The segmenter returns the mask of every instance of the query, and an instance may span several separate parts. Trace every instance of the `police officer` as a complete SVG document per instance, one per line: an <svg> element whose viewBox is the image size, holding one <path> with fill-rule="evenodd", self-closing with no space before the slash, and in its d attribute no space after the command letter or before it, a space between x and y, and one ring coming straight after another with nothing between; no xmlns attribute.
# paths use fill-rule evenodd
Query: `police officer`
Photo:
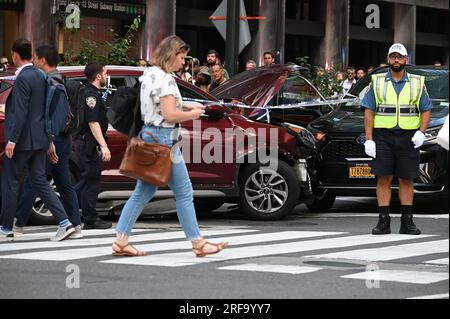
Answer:
<svg viewBox="0 0 450 319"><path fill-rule="evenodd" d="M77 193L81 201L80 205L82 210L82 215L84 219L84 224L83 229L106 229L112 226L111 222L107 222L100 219L96 210L96 204L100 190L101 166L102 161L107 162L111 159L111 154L106 141L106 133L108 125L106 105L99 89L107 84L107 72L103 64L99 63L90 63L85 68L84 72L88 82L80 97L80 105L83 109L84 117L84 121L81 130L81 134L76 137L75 142L80 163L81 175L81 180L76 186Z"/></svg>
<svg viewBox="0 0 450 319"><path fill-rule="evenodd" d="M365 111L365 131L366 137L365 152L374 159L371 165L372 171L377 177L377 197L379 213L379 220L377 225L372 231L373 235L390 234L390 225L389 208L391 197L391 184L394 176L398 178L399 184L399 196L401 204L401 221L400 234L420 235L420 231L413 222L412 209L414 192L413 181L419 174L420 153L419 148L424 143L426 131L430 120L432 104L426 89L424 77L408 73L404 70L408 60L408 54L406 48L401 43L395 43L390 47L387 59L390 70L386 73L372 75L372 83L361 104Z"/></svg>

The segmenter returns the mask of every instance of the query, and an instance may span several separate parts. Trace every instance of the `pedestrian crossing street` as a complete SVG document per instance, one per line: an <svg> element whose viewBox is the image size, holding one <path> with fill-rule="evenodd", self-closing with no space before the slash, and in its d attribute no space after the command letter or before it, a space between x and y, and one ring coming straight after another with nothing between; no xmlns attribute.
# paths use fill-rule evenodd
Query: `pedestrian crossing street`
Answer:
<svg viewBox="0 0 450 319"><path fill-rule="evenodd" d="M29 261L72 261L93 259L98 263L131 266L183 267L201 264L213 264L219 271L266 272L301 276L308 273L326 271L327 267L313 265L304 261L356 262L367 266L365 271L355 270L355 273L342 275L339 279L375 280L404 283L430 284L448 280L449 276L449 240L439 235L425 234L417 236L394 234L379 236L326 231L288 231L266 232L248 227L211 227L201 231L205 237L214 242L229 240L230 246L219 254L196 259L190 248L190 243L185 240L183 231L177 230L135 229L130 240L137 249L149 252L148 256L128 258L124 257L115 257L111 255L111 244L114 239L114 230L85 230L83 239L52 242L47 239L55 232L39 231L27 232L11 241L0 241L0 260L10 259ZM282 264L274 262L275 258L268 258L273 262L268 262L266 257L286 256L295 256L299 260L296 264ZM416 266L393 269L369 268L375 263L389 263L408 264ZM260 263L254 260L259 258L266 261Z"/></svg>

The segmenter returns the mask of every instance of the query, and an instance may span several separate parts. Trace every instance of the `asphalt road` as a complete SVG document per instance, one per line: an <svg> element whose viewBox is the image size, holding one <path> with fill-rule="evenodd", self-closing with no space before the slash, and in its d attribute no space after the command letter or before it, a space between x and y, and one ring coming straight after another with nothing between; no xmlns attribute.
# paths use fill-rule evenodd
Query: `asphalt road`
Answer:
<svg viewBox="0 0 450 319"><path fill-rule="evenodd" d="M28 227L24 235L11 242L0 242L0 298L66 298L223 299L294 299L319 298L358 299L449 298L449 257L448 248L449 226L448 213L441 210L438 202L416 202L416 223L423 233L419 236L398 235L399 215L393 215L391 235L379 236L369 235L371 228L376 225L375 200L370 198L339 198L331 213L312 214L301 204L292 215L282 221L268 222L246 220L237 209L226 205L210 215L200 218L199 223L207 238L213 241L228 240L231 246L220 254L196 259L184 238L174 210L173 202L169 200L157 202L148 206L136 226L132 242L139 248L149 252L149 256L136 258L111 257L110 244L114 238L113 231L85 231L85 238L54 243L48 240L56 226ZM398 205L393 205L393 213L397 211Z"/></svg>

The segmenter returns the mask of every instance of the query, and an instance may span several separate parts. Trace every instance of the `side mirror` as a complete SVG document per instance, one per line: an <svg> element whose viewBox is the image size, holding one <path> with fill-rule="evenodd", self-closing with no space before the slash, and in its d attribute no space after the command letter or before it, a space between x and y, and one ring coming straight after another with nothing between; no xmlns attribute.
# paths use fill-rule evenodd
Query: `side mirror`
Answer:
<svg viewBox="0 0 450 319"><path fill-rule="evenodd" d="M211 118L218 118L218 119L223 117L225 112L223 108L219 105L207 105L205 109L205 114Z"/></svg>

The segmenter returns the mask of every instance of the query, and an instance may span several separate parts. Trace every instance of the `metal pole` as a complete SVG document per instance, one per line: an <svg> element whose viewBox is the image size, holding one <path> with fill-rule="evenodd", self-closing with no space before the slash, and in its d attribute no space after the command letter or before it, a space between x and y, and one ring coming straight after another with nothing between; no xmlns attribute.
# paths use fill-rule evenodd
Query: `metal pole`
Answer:
<svg viewBox="0 0 450 319"><path fill-rule="evenodd" d="M277 63L282 64L284 64L285 46L285 17L286 5L285 0L278 0L277 21L277 26L276 31L277 35L276 40L276 46L275 44L276 52L273 53L275 53L277 57Z"/></svg>
<svg viewBox="0 0 450 319"><path fill-rule="evenodd" d="M240 0L227 0L227 17L226 40L226 44L225 49L226 53L225 58L225 64L228 72L231 77L236 73L238 69L237 65L238 59L239 28L240 20Z"/></svg>
<svg viewBox="0 0 450 319"><path fill-rule="evenodd" d="M146 14L144 30L144 59L150 60L153 52L161 41L166 37L175 34L176 6L176 0L157 1L151 0L146 0Z"/></svg>

